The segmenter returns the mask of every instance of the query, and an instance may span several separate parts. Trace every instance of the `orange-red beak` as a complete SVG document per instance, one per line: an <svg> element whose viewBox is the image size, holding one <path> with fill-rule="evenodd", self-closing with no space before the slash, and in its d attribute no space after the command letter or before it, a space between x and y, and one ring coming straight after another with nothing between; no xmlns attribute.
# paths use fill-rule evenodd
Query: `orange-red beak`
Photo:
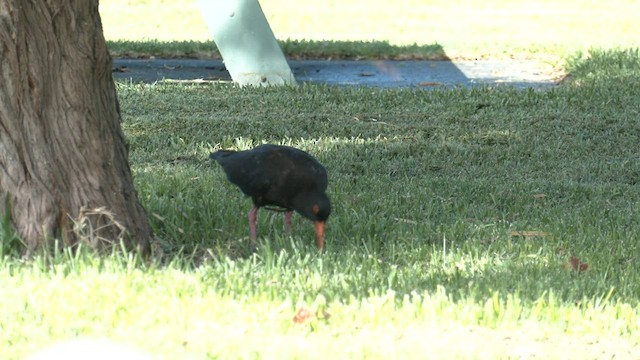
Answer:
<svg viewBox="0 0 640 360"><path fill-rule="evenodd" d="M316 221L315 224L317 247L321 250L323 249L324 245L325 222L321 221Z"/></svg>

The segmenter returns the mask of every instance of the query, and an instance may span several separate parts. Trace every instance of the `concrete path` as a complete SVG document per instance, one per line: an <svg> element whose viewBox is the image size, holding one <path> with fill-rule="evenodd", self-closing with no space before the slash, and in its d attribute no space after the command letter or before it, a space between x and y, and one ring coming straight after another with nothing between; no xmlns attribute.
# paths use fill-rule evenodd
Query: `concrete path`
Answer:
<svg viewBox="0 0 640 360"><path fill-rule="evenodd" d="M507 85L519 88L546 88L554 86L558 75L552 67L535 60L490 60L468 61L376 61L318 60L296 61L292 59L289 63L298 83L308 82L347 86L398 87L427 88L488 85ZM113 75L116 80L149 83L178 81L195 82L230 81L230 77L221 60L149 59L114 59L113 64Z"/></svg>

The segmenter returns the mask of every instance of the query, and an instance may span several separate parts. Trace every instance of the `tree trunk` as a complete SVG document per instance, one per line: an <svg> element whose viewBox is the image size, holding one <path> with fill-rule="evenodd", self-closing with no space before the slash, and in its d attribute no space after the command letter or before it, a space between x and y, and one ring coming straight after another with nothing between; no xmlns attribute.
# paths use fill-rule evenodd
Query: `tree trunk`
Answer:
<svg viewBox="0 0 640 360"><path fill-rule="evenodd" d="M25 240L27 256L43 246L49 246L50 239L60 239L64 245L73 246L86 238L100 247L122 240L128 248L138 248L144 253L148 252L151 233L145 212L137 198L128 161L128 151L120 125L120 113L111 72L111 62L103 35L97 0L0 0L0 197L10 199L11 218L16 232Z"/></svg>

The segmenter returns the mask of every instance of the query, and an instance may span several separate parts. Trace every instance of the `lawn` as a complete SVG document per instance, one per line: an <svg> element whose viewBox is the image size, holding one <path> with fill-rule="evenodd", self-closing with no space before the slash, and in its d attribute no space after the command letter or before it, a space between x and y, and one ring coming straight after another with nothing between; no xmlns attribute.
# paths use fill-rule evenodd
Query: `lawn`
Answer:
<svg viewBox="0 0 640 360"><path fill-rule="evenodd" d="M275 0L260 2L288 56L423 58L535 57L552 61L562 60L570 76L560 86L547 90L518 90L505 87L438 89L380 89L306 85L293 88L240 88L223 84L116 84L136 187L156 236L151 260L124 253L96 255L86 248L76 253L44 254L30 261L21 260L6 219L0 222L0 359L21 359L48 344L77 337L107 338L145 350L160 359L273 358L427 358L495 359L500 358L636 358L640 351L640 192L640 158L637 151L640 140L640 58L638 50L608 50L636 46L640 9L636 1L430 2L403 0L395 2L286 2ZM316 156L328 168L333 212L328 222L325 252L315 249L313 224L295 215L293 234L284 233L282 213L260 211L258 229L260 246L254 254L249 247L247 213L252 203L228 182L219 166L206 157L215 149L246 149L265 142L297 146ZM216 56L195 2L105 0L100 3L106 37L114 55Z"/></svg>
<svg viewBox="0 0 640 360"><path fill-rule="evenodd" d="M600 1L563 0L521 1L492 0L486 1L446 1L386 0L341 2L333 0L307 1L264 0L260 3L273 30L288 57L343 57L442 58L525 57L556 61L579 50L583 51L593 47L603 49L637 46L637 34L640 30L640 3L634 0ZM174 0L155 1L103 0L100 5L106 39L111 41L110 47L116 56L139 55L209 57L218 55L209 33L195 0L180 1ZM365 51L353 45L352 41L372 42ZM171 44L159 47L155 40Z"/></svg>
<svg viewBox="0 0 640 360"><path fill-rule="evenodd" d="M622 52L592 52L589 57L569 58L568 69L573 75L561 86L547 91L515 90L507 87L442 90L352 88L309 85L293 88L240 89L229 85L172 85L118 84L118 93L136 186L157 237L152 260L143 261L132 255L95 256L90 251L41 257L27 262L18 259L4 231L0 272L0 353L3 359L19 359L53 341L77 337L106 338L137 346L162 358L514 358L634 358L640 351L640 322L639 201L640 161L638 156L640 104L640 62L637 50ZM281 213L260 212L260 247L255 254L249 250L247 214L251 204L207 156L217 148L245 149L264 142L288 144L306 149L326 165L330 176L329 194L335 207L327 228L326 251L320 254L314 246L313 224L295 215L293 235L284 233Z"/></svg>

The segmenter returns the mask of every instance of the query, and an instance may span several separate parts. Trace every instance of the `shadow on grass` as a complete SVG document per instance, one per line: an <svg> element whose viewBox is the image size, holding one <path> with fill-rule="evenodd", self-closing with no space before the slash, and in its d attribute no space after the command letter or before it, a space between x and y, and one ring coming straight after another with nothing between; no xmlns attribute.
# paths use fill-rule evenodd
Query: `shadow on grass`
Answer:
<svg viewBox="0 0 640 360"><path fill-rule="evenodd" d="M391 60L449 60L441 45L437 44L427 45L392 45L385 41L317 41L295 40L280 40L279 43L286 57L291 60L328 59L339 59L358 60L371 59L378 60L382 59ZM152 57L169 59L176 58L197 59L201 58L212 59L222 59L214 41L159 41L155 40L145 41L116 40L106 42L111 54L114 58L148 58Z"/></svg>
<svg viewBox="0 0 640 360"><path fill-rule="evenodd" d="M280 42L297 82L303 83L309 82L336 85L359 85L379 87L405 87L409 86L431 88L442 86L468 85L472 82L447 56L440 44L397 46L384 41L359 42L351 41L302 41L288 40ZM160 82L227 82L232 81L213 42L173 42L165 43L154 41L144 42L114 41L109 43L110 51L115 58L114 65L114 78L121 81L153 83ZM490 70L486 76L494 76Z"/></svg>
<svg viewBox="0 0 640 360"><path fill-rule="evenodd" d="M347 285L364 292L386 286L408 292L443 284L454 289L472 289L478 296L521 289L534 299L549 288L564 299L577 300L617 288L616 295L629 299L637 299L637 232L638 177L637 146L637 88L632 80L618 83L607 82L591 87L560 87L550 92L516 91L505 89L459 89L451 91L383 91L323 86L271 89L240 89L219 86L183 87L121 86L119 90L134 173L141 200L150 213L159 214L164 220L153 217L154 227L169 244L169 255L177 247L221 250L216 256L250 257L242 247L249 233L246 215L252 202L226 180L220 168L206 159L214 148L246 149L265 141L299 147L318 157L330 172L329 194L335 206L327 228L327 254L316 264L318 273L335 272L324 281L336 281L321 291L340 293L343 270L355 275ZM294 254L282 260L315 259L313 226L296 215L292 242L283 232L282 215L261 212L258 234L269 243L269 252ZM590 264L588 272L576 273L562 268L572 255ZM510 231L542 231L551 235L535 239L514 239ZM244 278L250 278L255 269L251 267ZM269 262L260 260L258 266L271 266Z"/></svg>

